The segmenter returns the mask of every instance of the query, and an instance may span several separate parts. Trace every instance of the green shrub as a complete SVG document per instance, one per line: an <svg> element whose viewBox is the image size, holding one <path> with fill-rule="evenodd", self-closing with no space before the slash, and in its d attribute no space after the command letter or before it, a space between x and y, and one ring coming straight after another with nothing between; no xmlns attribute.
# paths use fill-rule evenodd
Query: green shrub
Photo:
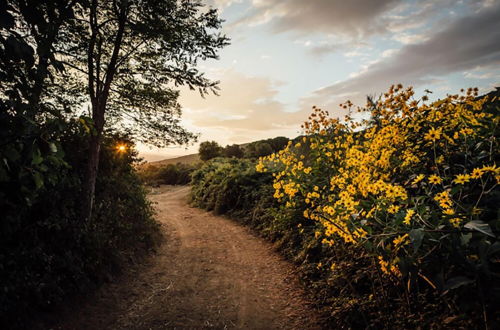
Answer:
<svg viewBox="0 0 500 330"><path fill-rule="evenodd" d="M152 217L153 211L133 167L138 157L131 147L127 153L117 153L115 147L118 142L126 142L125 138L108 134L102 146L99 173L96 188L96 200L94 216L88 223L83 223L79 217L81 198L81 181L83 176L86 153L85 135L74 122L60 139L66 165L59 170L52 180L46 180L35 197L24 203L17 198L18 191L3 189L3 204L11 206L3 210L0 236L0 280L2 287L0 291L0 326L11 328L26 326L26 314L50 309L75 293L86 292L117 272L128 262L154 246L158 236L158 227Z"/></svg>
<svg viewBox="0 0 500 330"><path fill-rule="evenodd" d="M216 141L206 141L199 144L199 154L201 161L205 161L221 156L223 149Z"/></svg>
<svg viewBox="0 0 500 330"><path fill-rule="evenodd" d="M326 327L333 328L475 328L484 321L480 301L465 299L470 292L465 285L457 288L454 295L443 296L441 292L434 290L423 280L412 282L399 282L383 274L379 266L379 260L361 246L337 240L332 246L320 243L322 224L304 217L304 211L310 206L304 200L294 199L294 205L283 205L274 198L273 176L270 172L256 173L254 168L255 162L247 159L222 159L218 158L206 163L193 174L191 202L196 206L222 214L227 215L235 220L256 229L259 234L274 242L282 254L298 266L302 279L310 291L315 295L317 304L326 314ZM491 323L495 324L498 315L490 311ZM486 294L494 298L494 292ZM316 179L323 180L323 176Z"/></svg>
<svg viewBox="0 0 500 330"><path fill-rule="evenodd" d="M191 183L191 175L198 165L194 165L179 163L175 164L170 164L157 166L153 165L146 165L139 169L138 173L140 178L143 183L150 185L157 185L161 184L172 185L185 185Z"/></svg>
<svg viewBox="0 0 500 330"><path fill-rule="evenodd" d="M232 144L234 145L228 145L224 148L223 153L224 156L230 158L234 157L237 158L243 158L244 154L244 152L242 148L238 145L236 144Z"/></svg>

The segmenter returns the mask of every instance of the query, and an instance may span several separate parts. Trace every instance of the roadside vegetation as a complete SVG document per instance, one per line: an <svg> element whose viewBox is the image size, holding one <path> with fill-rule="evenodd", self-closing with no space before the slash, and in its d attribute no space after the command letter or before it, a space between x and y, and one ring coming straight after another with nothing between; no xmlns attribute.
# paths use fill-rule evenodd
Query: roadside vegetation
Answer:
<svg viewBox="0 0 500 330"><path fill-rule="evenodd" d="M192 200L195 205L230 217L254 228L263 236L275 242L282 253L298 265L305 283L327 315L329 326L347 328L495 328L499 326L500 226L498 207L500 200L500 177L498 145L500 103L498 91L479 97L474 89L433 102L414 98L413 90L394 85L379 101L370 100L365 108L356 108L349 101L342 106L352 114L341 121L329 117L328 113L316 108L303 127L305 135L288 144L283 150L261 158L256 162L250 159L215 159L206 163L193 174Z"/></svg>
<svg viewBox="0 0 500 330"><path fill-rule="evenodd" d="M243 145L239 145L235 144L224 147L220 146L216 141L207 141L200 143L198 154L191 155L157 162L142 164L137 166L139 175L143 183L150 186L157 186L161 184L176 185L183 185L191 183L191 176L193 172L201 167L205 162L215 158L244 159L255 160L259 157L266 156L279 151L286 147L289 141L287 137L278 137L274 138L256 141Z"/></svg>
<svg viewBox="0 0 500 330"><path fill-rule="evenodd" d="M52 1L10 0L0 2L0 281L0 329L31 328L29 323L75 295L87 293L126 268L127 264L153 249L158 241L158 232L151 207L136 171L138 160L134 146L137 141L158 146L191 143L197 136L180 126L181 108L177 101L179 95L178 86L187 85L205 95L218 89L217 83L206 78L196 65L207 59L217 59L218 50L228 44L228 38L219 32L222 23L216 10L204 8L198 1L103 1L57 0Z"/></svg>

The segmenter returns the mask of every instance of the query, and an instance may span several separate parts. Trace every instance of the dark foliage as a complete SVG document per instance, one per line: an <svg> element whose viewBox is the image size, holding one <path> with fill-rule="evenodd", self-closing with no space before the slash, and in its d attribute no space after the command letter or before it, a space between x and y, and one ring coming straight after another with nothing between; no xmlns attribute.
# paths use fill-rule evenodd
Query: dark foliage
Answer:
<svg viewBox="0 0 500 330"><path fill-rule="evenodd" d="M476 302L466 300L467 292L445 299L436 290L431 290L425 280L418 281L418 288L408 288L404 285L396 285L388 278L381 275L377 261L362 248L340 242L331 247L323 245L315 236L318 224L303 217L302 210L306 205L298 205L294 208L281 208L273 197L272 176L268 173L256 173L254 162L250 160L226 159L215 159L208 162L193 174L192 203L196 206L222 214L227 215L236 221L254 228L258 234L272 241L282 254L298 266L304 283L313 295L318 306L325 314L325 328L348 329L377 329L430 328L434 329L479 328L483 318ZM464 313L457 315L450 312L450 305L460 304ZM335 265L334 270L323 265Z"/></svg>
<svg viewBox="0 0 500 330"><path fill-rule="evenodd" d="M152 218L152 210L133 167L137 155L130 149L124 153L118 153L115 148L118 142L123 143L126 139L110 135L105 138L101 156L100 175L97 182L95 213L89 224L82 222L78 214L78 208L81 198L82 162L87 146L81 123L71 123L60 138L61 154L64 149L65 163L56 174L49 175L28 202L20 200L19 196L24 189L33 189L29 186L9 187L2 185L2 203L3 209L0 236L0 281L2 285L0 296L0 323L5 329L26 326L26 314L49 310L72 294L89 290L114 274L136 256L154 247L158 233L156 224Z"/></svg>
<svg viewBox="0 0 500 330"><path fill-rule="evenodd" d="M230 158L234 157L235 158L243 158L244 156L244 152L242 148L238 145L236 144L232 144L234 145L228 145L224 148L223 152L223 156Z"/></svg>
<svg viewBox="0 0 500 330"><path fill-rule="evenodd" d="M278 137L262 140L256 141L249 144L245 147L245 158L256 158L266 156L281 150L288 144L290 140L285 137Z"/></svg>
<svg viewBox="0 0 500 330"><path fill-rule="evenodd" d="M198 168L198 165L192 165L180 163L175 164L168 164L163 166L147 165L143 166L139 169L138 174L144 184L155 186L162 184L171 185L188 185L191 181L191 175L196 168Z"/></svg>
<svg viewBox="0 0 500 330"><path fill-rule="evenodd" d="M200 142L199 151L200 160L205 161L221 156L223 148L216 142L214 141L206 141L201 143Z"/></svg>

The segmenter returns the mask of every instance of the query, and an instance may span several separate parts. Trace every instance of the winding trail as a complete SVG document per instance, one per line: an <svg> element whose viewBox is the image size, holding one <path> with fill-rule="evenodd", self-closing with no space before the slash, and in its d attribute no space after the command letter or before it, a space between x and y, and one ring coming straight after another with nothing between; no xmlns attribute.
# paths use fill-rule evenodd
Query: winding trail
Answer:
<svg viewBox="0 0 500 330"><path fill-rule="evenodd" d="M252 235L248 229L233 222L187 205L188 187L172 187L166 186L158 189L149 196L156 205L159 220L166 239L155 255L137 269L131 270L116 283L105 285L92 299L92 303L87 303L60 327L66 329L279 329L319 329L317 313L306 299L291 265L274 252L270 244Z"/></svg>

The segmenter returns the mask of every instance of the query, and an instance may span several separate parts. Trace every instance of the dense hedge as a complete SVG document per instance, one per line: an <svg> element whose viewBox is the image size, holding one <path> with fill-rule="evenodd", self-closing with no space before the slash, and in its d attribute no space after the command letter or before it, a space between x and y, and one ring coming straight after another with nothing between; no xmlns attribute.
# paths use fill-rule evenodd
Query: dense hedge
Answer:
<svg viewBox="0 0 500 330"><path fill-rule="evenodd" d="M375 125L375 129L350 133L347 127L337 130L325 128L326 114L317 111L310 122L311 134L283 150L279 154L260 161L255 171L252 161L218 159L207 163L193 175L192 201L196 206L227 215L258 230L264 236L276 242L282 253L298 264L306 284L316 296L316 300L328 316L328 326L338 328L470 328L497 327L500 320L498 305L498 224L498 170L494 163L498 160L497 140L498 104L494 94L490 99L476 98L472 92L466 97L423 106L424 116L435 116L433 111L452 111L449 115L419 121L423 127L440 125L440 120L456 120L459 131L466 132L468 122L459 115L468 116L469 105L479 123L473 121L474 134L469 134L460 144L440 141L430 145L430 150L441 148L435 165L434 153L427 154L427 139L412 150L423 162L399 163L397 151L407 158L413 156L396 144L403 135L385 141L383 136L364 140L363 135L381 129L382 134L393 134L394 130L382 130L393 119L397 126L404 116L375 118L369 125ZM408 185L408 197L402 196L397 200L385 196L352 203L349 207L359 207L351 223L347 218L345 224L327 220L330 213L345 212L345 195L358 196L352 187L344 187L338 192L329 186L334 178L337 185L347 184L340 179L359 181L363 171L374 174L387 181L386 186ZM394 151L387 164L371 171L365 170L370 166L378 166L378 158L372 161L368 157L366 164L354 152L369 144L377 140L377 148L367 148L373 152L385 147ZM482 178L481 189L460 182L472 180L475 174ZM355 167L342 169L343 161L365 166L357 172ZM375 220L363 220L371 207L376 207ZM454 195L453 202L433 197L445 195L442 190ZM464 160L457 164L457 155L463 150L468 153ZM441 169L442 185L438 186L436 163ZM350 144L356 144L352 151L337 159ZM441 137L453 123L443 123ZM426 134L416 134L407 139L409 144L414 136L417 141ZM331 210L325 206L332 205L339 198L339 207ZM400 102L406 98L398 96L391 100ZM332 224L341 229L339 233L331 228ZM408 171L399 177L399 168ZM413 210L414 220L405 209ZM475 227L465 221L483 225ZM408 172L417 169L415 176ZM421 223L416 214L424 219Z"/></svg>
<svg viewBox="0 0 500 330"><path fill-rule="evenodd" d="M361 250L342 244L337 245L335 251L324 247L315 237L316 225L302 216L301 212L280 207L278 202L272 196L274 189L272 185L273 177L267 173L258 173L255 169L255 162L243 159L225 159L219 158L208 162L193 174L191 200L194 205L219 214L224 214L241 223L255 229L258 234L275 243L280 252L299 267L304 283L315 296L316 301L327 317L326 327L364 328L370 325L376 327L385 327L391 324L402 326L421 322L422 318L401 319L395 315L386 313L386 307L395 310L404 309L395 292L391 292L391 283L378 276L377 268L373 266L373 260ZM318 268L318 264L330 264L333 260L337 265L337 271L334 275ZM386 294L382 296L372 294L373 285ZM392 293L392 300L381 303L381 298Z"/></svg>
<svg viewBox="0 0 500 330"><path fill-rule="evenodd" d="M149 164L145 164L138 168L138 173L139 177L144 184L155 186L160 184L171 185L185 185L191 183L191 175L195 169L199 168L199 164L188 164L179 163L175 164L159 165Z"/></svg>
<svg viewBox="0 0 500 330"><path fill-rule="evenodd" d="M65 164L51 180L46 180L29 201L18 200L19 191L15 189L2 189L3 199L2 229L0 233L0 326L7 328L28 327L26 315L51 310L66 298L80 292L87 292L115 274L126 264L142 253L154 247L158 237L158 227L152 216L152 209L134 169L137 158L131 144L122 137L107 134L101 150L101 160L96 188L96 204L93 218L87 223L82 222L79 216L81 197L81 182L83 175L86 153L85 135L77 124L73 124L60 139ZM127 143L129 147L126 152L117 152L116 143Z"/></svg>
<svg viewBox="0 0 500 330"><path fill-rule="evenodd" d="M275 196L285 208L303 211L303 216L318 224L317 237L323 244L332 246L342 242L362 247L371 255L375 257L383 276L406 288L402 296L411 306L419 301L414 296L426 287L440 294L442 303L449 302L445 315L458 319L464 317L486 327L497 325L499 318L497 305L500 298L499 273L500 241L498 235L500 228L498 205L500 201L499 135L500 105L497 91L483 97L477 97L477 88L429 103L427 98L415 99L413 88L405 88L393 85L377 102L371 102L364 108L356 108L348 101L343 107L363 112L363 121L355 120L350 115L341 121L330 117L326 111L316 109L303 126L307 135L299 142L292 144L279 153L260 160L258 170L273 172ZM321 266L335 267L335 263Z"/></svg>

